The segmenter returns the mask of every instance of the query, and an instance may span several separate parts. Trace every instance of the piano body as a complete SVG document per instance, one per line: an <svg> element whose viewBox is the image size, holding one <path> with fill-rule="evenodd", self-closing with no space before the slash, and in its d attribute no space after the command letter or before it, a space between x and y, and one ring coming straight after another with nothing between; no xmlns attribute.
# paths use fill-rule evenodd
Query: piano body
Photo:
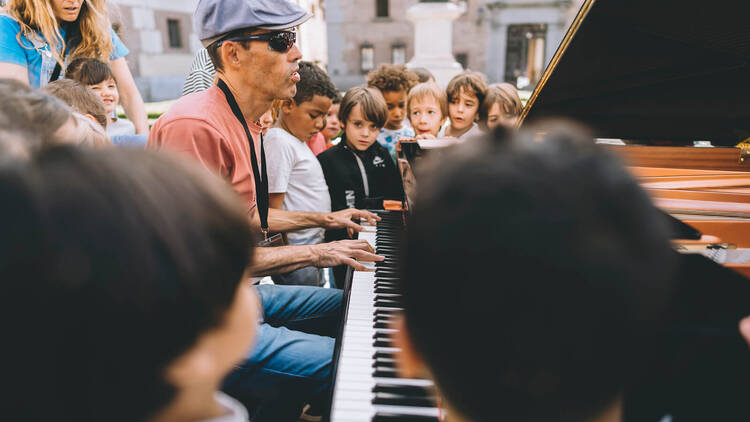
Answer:
<svg viewBox="0 0 750 422"><path fill-rule="evenodd" d="M738 320L750 314L750 141L750 99L750 3L744 0L586 0L518 119L521 127L546 118L568 119L590 127L603 146L619 154L659 208L672 220L675 234L673 242L682 262L671 316L673 325L655 345L655 364L652 374L626 394L626 420L642 421L657 420L669 413L673 420L750 420L750 408L743 406L750 391L750 356L737 331Z"/></svg>
<svg viewBox="0 0 750 422"><path fill-rule="evenodd" d="M524 125L545 118L566 118L586 125L616 153L620 154L660 208L700 231L704 238L675 240L689 250L724 248L731 257L723 256L723 264L746 276L750 277L750 253L741 251L750 247L750 142L743 142L750 139L750 32L745 24L750 17L750 4L740 0L719 0L711 3L695 0L586 0L522 113L520 121Z"/></svg>

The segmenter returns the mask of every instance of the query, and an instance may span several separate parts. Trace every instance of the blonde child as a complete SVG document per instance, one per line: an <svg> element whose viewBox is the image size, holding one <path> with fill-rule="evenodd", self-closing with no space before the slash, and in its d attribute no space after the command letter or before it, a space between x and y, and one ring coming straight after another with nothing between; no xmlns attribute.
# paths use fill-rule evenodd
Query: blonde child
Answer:
<svg viewBox="0 0 750 422"><path fill-rule="evenodd" d="M485 131L489 131L500 125L508 127L514 126L520 114L523 107L519 96L515 87L508 83L503 83L499 84L493 84L488 87L487 94L479 110L479 127Z"/></svg>
<svg viewBox="0 0 750 422"><path fill-rule="evenodd" d="M480 132L476 122L479 116L479 108L486 96L487 88L483 75L479 73L467 70L451 79L446 89L450 122L445 128L441 135L458 138L474 136Z"/></svg>
<svg viewBox="0 0 750 422"><path fill-rule="evenodd" d="M412 88L407 97L407 112L409 120L417 138L434 138L438 136L441 128L445 121L448 115L448 108L446 94L435 82L428 82L419 84Z"/></svg>

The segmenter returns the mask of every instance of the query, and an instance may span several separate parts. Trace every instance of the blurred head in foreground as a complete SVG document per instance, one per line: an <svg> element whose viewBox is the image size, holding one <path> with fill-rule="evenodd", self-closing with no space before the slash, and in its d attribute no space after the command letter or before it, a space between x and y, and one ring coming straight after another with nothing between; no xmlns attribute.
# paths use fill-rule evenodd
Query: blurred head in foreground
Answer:
<svg viewBox="0 0 750 422"><path fill-rule="evenodd" d="M38 141L35 145L28 145L33 149L51 145L66 144L93 146L109 146L111 143L100 126L79 113L72 110L69 106L59 99L38 90L32 90L27 86L17 81L8 79L0 79L0 120L7 122L2 128L10 132L22 132L26 134L32 134Z"/></svg>
<svg viewBox="0 0 750 422"><path fill-rule="evenodd" d="M0 272L3 282L2 309L14 317L6 333L14 364L6 380L15 393L11 400L25 420L70 420L149 421L210 419L221 409L214 397L224 376L243 357L255 335L258 302L249 285L243 281L251 254L252 237L243 208L229 188L190 164L150 151L76 148L67 146L47 149L24 163L0 166L0 199L4 224L0 231Z"/></svg>
<svg viewBox="0 0 750 422"><path fill-rule="evenodd" d="M543 135L530 131L516 133L506 142L489 142L463 145L423 174L409 231L402 278L404 318L397 341L402 348L402 368L409 376L424 372L433 377L448 403L449 413L467 421L513 420L517 422L603 420L608 415L619 416L622 392L638 363L639 350L648 346L648 328L658 324L670 293L673 256L663 219L646 194L615 157L594 145L591 136L569 125L540 128Z"/></svg>

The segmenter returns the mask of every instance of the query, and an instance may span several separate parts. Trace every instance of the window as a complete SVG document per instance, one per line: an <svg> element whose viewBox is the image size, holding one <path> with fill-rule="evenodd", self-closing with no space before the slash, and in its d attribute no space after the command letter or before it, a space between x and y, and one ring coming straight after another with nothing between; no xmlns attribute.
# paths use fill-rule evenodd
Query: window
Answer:
<svg viewBox="0 0 750 422"><path fill-rule="evenodd" d="M547 24L523 24L521 25L512 25L508 26L506 58L505 81L513 84L520 89L525 88L529 89L534 87L540 79L545 67L545 53Z"/></svg>
<svg viewBox="0 0 750 422"><path fill-rule="evenodd" d="M468 65L468 54L466 53L456 53L455 56L456 61L461 65L463 69L467 69Z"/></svg>
<svg viewBox="0 0 750 422"><path fill-rule="evenodd" d="M368 72L374 68L374 49L372 45L368 44L363 44L360 48L361 70L364 73Z"/></svg>
<svg viewBox="0 0 750 422"><path fill-rule="evenodd" d="M376 0L376 17L379 18L388 18L389 16L389 0Z"/></svg>
<svg viewBox="0 0 750 422"><path fill-rule="evenodd" d="M392 64L401 65L406 63L406 49L404 45L397 43L392 46L391 57Z"/></svg>
<svg viewBox="0 0 750 422"><path fill-rule="evenodd" d="M183 48L180 26L180 21L176 19L167 19L167 24L169 44L169 48Z"/></svg>

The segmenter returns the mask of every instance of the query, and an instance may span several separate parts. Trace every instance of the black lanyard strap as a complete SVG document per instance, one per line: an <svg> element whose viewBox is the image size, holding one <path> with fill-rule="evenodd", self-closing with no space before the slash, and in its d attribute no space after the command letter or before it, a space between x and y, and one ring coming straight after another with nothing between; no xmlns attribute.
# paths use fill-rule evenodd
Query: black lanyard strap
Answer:
<svg viewBox="0 0 750 422"><path fill-rule="evenodd" d="M260 134L260 151L261 157L259 169L254 142L245 118L231 91L225 82L221 78L216 85L222 90L233 113L237 119L242 125L246 135L250 149L251 159L255 185L257 208L260 217L261 229L266 239L268 238L268 222L269 200L267 172L265 155L263 141L263 133Z"/></svg>

